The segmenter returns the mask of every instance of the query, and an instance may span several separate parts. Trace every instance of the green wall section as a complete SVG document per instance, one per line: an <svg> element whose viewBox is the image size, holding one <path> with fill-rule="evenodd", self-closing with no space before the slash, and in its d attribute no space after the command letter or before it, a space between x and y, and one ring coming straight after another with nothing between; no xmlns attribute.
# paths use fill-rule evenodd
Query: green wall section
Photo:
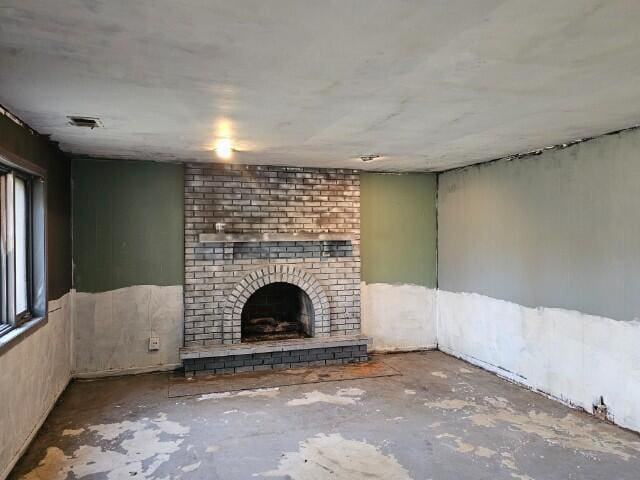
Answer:
<svg viewBox="0 0 640 480"><path fill-rule="evenodd" d="M55 145L42 136L34 133L0 113L0 153L4 152L15 155L38 165L46 170L46 183L47 205L46 219L47 251L47 280L48 300L58 299L71 289L71 205L70 182L70 161Z"/></svg>
<svg viewBox="0 0 640 480"><path fill-rule="evenodd" d="M361 177L361 257L362 280L368 283L391 283L414 284L436 288L436 213L437 179L435 174L383 174L362 172Z"/></svg>
<svg viewBox="0 0 640 480"><path fill-rule="evenodd" d="M179 285L183 283L184 274L183 265L183 165L135 161L106 161L79 159L72 161L73 196L74 270L74 286L80 292L101 292L134 285Z"/></svg>

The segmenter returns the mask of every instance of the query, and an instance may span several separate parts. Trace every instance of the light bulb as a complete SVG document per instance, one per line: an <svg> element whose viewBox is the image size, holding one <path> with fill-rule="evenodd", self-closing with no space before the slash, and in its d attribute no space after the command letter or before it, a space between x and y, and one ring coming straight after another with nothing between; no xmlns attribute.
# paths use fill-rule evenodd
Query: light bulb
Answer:
<svg viewBox="0 0 640 480"><path fill-rule="evenodd" d="M222 159L227 160L231 158L233 151L230 138L222 138L217 141L215 147L215 151L218 157Z"/></svg>

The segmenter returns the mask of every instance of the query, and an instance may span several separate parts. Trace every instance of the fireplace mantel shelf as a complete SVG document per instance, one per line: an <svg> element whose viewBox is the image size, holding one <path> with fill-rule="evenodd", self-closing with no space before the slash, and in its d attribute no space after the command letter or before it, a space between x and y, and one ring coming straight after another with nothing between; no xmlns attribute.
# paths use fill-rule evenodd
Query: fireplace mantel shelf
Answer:
<svg viewBox="0 0 640 480"><path fill-rule="evenodd" d="M236 243L259 242L303 242L326 241L351 241L355 240L355 235L347 233L322 233L301 232L297 233L203 233L199 235L199 243Z"/></svg>

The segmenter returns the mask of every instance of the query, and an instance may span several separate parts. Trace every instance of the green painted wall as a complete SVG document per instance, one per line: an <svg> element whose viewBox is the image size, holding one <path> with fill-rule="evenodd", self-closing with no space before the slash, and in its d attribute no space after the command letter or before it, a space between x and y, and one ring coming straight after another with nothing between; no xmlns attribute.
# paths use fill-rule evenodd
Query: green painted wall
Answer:
<svg viewBox="0 0 640 480"><path fill-rule="evenodd" d="M361 260L362 280L368 283L409 283L436 288L436 213L437 179L435 174L383 174L362 172L361 177Z"/></svg>
<svg viewBox="0 0 640 480"><path fill-rule="evenodd" d="M48 300L58 299L71 289L71 206L70 183L70 160L52 143L45 137L36 134L0 113L0 151L17 156L34 163L46 170L47 216L47 292Z"/></svg>
<svg viewBox="0 0 640 480"><path fill-rule="evenodd" d="M531 307L556 307L630 322L640 317L640 167L640 129L631 129L614 134L606 135L565 148L548 150L540 154L508 161L502 160L443 173L439 178L439 284L442 289L457 292L471 292Z"/></svg>
<svg viewBox="0 0 640 480"><path fill-rule="evenodd" d="M183 283L184 274L183 267L183 165L135 161L108 161L77 159L72 161L73 198L74 272L74 286L78 291L89 292L106 291L133 285L179 285Z"/></svg>

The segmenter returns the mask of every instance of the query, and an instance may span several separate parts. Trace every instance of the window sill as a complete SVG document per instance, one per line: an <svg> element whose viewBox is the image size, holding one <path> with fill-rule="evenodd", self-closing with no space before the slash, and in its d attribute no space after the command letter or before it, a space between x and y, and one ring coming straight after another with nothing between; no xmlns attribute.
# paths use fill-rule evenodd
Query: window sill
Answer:
<svg viewBox="0 0 640 480"><path fill-rule="evenodd" d="M47 316L32 319L20 326L11 330L0 337L0 356L12 347L20 342L36 331L47 323Z"/></svg>

